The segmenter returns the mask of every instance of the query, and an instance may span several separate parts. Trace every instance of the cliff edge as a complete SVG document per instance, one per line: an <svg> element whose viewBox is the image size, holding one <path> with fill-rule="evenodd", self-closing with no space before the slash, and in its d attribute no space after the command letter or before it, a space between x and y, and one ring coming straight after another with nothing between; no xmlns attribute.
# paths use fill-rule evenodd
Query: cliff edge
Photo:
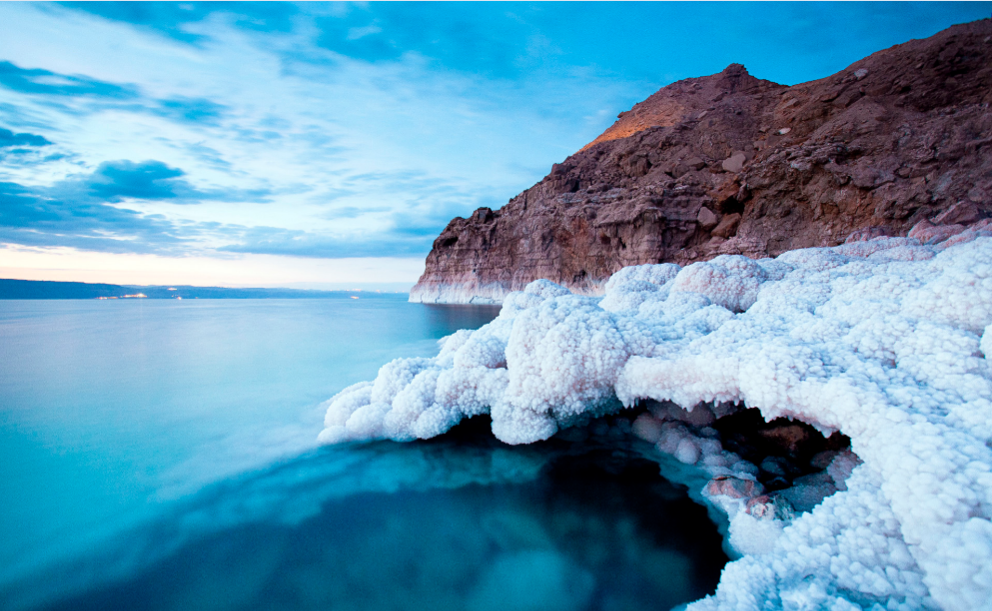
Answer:
<svg viewBox="0 0 992 611"><path fill-rule="evenodd" d="M796 248L837 245L846 241L889 235L934 239L992 215L992 19L954 26L928 39L911 41L876 53L827 78L789 87L754 78L738 63L713 76L686 79L666 86L625 113L597 139L553 168L549 175L496 211L480 207L468 219L454 218L435 241L422 275L409 300L430 303L499 303L507 293L543 277L579 293L597 294L613 272L630 265L671 262L683 265L728 253L763 259Z"/></svg>

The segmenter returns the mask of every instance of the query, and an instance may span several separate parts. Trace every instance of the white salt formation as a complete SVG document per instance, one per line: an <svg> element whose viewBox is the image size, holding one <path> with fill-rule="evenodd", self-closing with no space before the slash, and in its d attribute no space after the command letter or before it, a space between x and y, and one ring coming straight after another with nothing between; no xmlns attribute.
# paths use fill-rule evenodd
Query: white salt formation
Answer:
<svg viewBox="0 0 992 611"><path fill-rule="evenodd" d="M444 432L465 417L489 412L495 436L512 445L546 439L561 429L648 399L650 410L634 421L633 432L685 463L697 465L712 477L703 494L730 514L730 544L744 556L726 566L716 595L693 604L689 609L992 609L992 373L984 356L992 346L992 229L984 222L936 244L912 238L886 238L794 251L760 262L733 255L687 266L659 265L623 269L610 280L603 300L577 296L550 282L538 281L507 297L498 319L475 332L461 331L444 339L436 358L397 360L383 367L374 383L352 385L330 401L321 441L428 438ZM708 422L738 402L760 410L766 420L784 417L807 422L826 434L837 430L850 437L853 452L823 457L824 473L799 479L781 495L806 514L780 511L755 480L756 467L725 450L706 431Z"/></svg>

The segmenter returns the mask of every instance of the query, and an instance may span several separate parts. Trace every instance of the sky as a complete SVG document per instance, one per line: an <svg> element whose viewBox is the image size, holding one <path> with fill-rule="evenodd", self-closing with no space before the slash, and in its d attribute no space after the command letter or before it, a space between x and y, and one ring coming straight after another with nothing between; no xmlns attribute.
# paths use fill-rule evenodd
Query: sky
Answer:
<svg viewBox="0 0 992 611"><path fill-rule="evenodd" d="M742 63L755 76L788 85L825 77L875 51L992 14L992 3L647 3L239 3L4 3L0 3L0 278L122 283L317 288L409 288L422 272L432 242L449 220L483 206L498 209L612 124L618 114L675 80L717 73L731 63Z"/></svg>

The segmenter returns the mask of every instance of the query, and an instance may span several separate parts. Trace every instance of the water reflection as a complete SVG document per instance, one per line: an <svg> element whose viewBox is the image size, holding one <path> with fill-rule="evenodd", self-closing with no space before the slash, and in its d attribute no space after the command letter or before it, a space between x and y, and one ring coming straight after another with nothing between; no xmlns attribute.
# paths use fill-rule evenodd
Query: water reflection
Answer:
<svg viewBox="0 0 992 611"><path fill-rule="evenodd" d="M431 327L436 330L438 338L451 334L460 329L476 329L492 321L499 313L501 306L497 305L451 305L423 304Z"/></svg>
<svg viewBox="0 0 992 611"><path fill-rule="evenodd" d="M363 294L361 299L277 300L196 300L34 301L0 300L0 500L0 587L42 566L90 549L98 539L117 536L127 526L152 519L172 500L186 496L211 483L300 453L315 445L323 417L319 404L350 384L375 378L379 367L397 357L435 356L438 337L488 323L496 308L428 306L408 303L405 295Z"/></svg>
<svg viewBox="0 0 992 611"><path fill-rule="evenodd" d="M129 538L128 548L158 549L155 561L118 564L114 581L99 587L78 583L85 591L42 606L54 609L362 609L561 610L670 608L712 592L725 561L720 538L704 509L690 500L684 489L660 477L658 466L631 451L590 440L579 444L556 440L524 447L506 447L465 429L440 440L408 444L385 443L321 450L258 475L212 488L170 518ZM93 566L77 566L65 574L86 574ZM109 566L111 556L91 563Z"/></svg>
<svg viewBox="0 0 992 611"><path fill-rule="evenodd" d="M658 478L658 467L611 442L553 440L523 448L495 443L484 422L469 422L440 440L408 444L380 443L309 450L320 424L306 419L319 403L347 384L373 378L380 364L398 356L435 355L437 337L488 323L498 307L420 305L385 296L361 300L208 302L11 302L0 305L0 466L0 607L7 609L418 609L590 609L663 608L702 596L714 587L725 559L716 529L682 489Z"/></svg>

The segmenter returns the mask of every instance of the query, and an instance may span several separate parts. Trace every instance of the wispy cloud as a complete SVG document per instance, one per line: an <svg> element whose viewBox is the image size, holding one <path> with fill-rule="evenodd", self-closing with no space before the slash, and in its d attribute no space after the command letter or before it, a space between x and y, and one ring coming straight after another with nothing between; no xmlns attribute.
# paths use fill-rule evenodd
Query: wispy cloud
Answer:
<svg viewBox="0 0 992 611"><path fill-rule="evenodd" d="M387 4L349 5L334 15L322 16L315 19L319 32L316 42L317 46L351 58L373 62L398 60L406 54L414 53L445 68L504 78L519 77L523 71L534 68L527 42L538 33L536 25L509 13L505 4L385 3ZM531 7L523 5L515 7L525 13L532 12Z"/></svg>
<svg viewBox="0 0 992 611"><path fill-rule="evenodd" d="M407 236L399 232L369 232L364 235L345 235L341 236L321 235L303 231L269 227L253 227L242 232L238 242L218 248L222 252L277 255L316 258L385 257L420 256L429 249L433 239L433 234Z"/></svg>
<svg viewBox="0 0 992 611"><path fill-rule="evenodd" d="M125 198L156 199L174 199L183 194L195 192L181 177L185 174L181 169L168 167L164 162L152 160L137 163L126 160L104 162L89 176L83 180L93 196L110 201L120 201Z"/></svg>
<svg viewBox="0 0 992 611"><path fill-rule="evenodd" d="M111 2L60 2L62 6L76 10L83 11L111 20L132 24L158 32L177 40L193 44L204 42L209 36L189 31L188 25L202 21L216 13L229 14L238 27L259 31L288 31L291 27L291 18L300 10L292 3L270 2L144 2L115 1Z"/></svg>
<svg viewBox="0 0 992 611"><path fill-rule="evenodd" d="M342 206L344 207L336 207L320 214L321 218L329 220L344 219L353 219L361 217L365 215L388 212L392 209L384 206L377 207Z"/></svg>
<svg viewBox="0 0 992 611"><path fill-rule="evenodd" d="M0 148L20 146L39 147L48 146L53 143L42 136L29 133L15 133L8 129L0 128Z"/></svg>
<svg viewBox="0 0 992 611"><path fill-rule="evenodd" d="M192 236L180 237L180 227L162 218L145 216L135 212L101 204L89 199L66 200L55 197L53 190L25 187L15 183L0 183L0 242L30 246L66 246L89 250L124 253L173 252L192 240Z"/></svg>
<svg viewBox="0 0 992 611"><path fill-rule="evenodd" d="M192 98L180 96L158 101L158 108L151 111L163 116L176 120L195 123L216 124L226 110L225 106L205 98Z"/></svg>
<svg viewBox="0 0 992 611"><path fill-rule="evenodd" d="M70 177L53 185L48 191L73 200L89 200L116 203L131 199L161 201L172 203L193 204L209 201L247 201L262 202L267 201L268 193L262 190L252 191L237 189L201 189L194 186L185 177L187 172L155 160L136 162L125 160L102 162L93 172Z"/></svg>
<svg viewBox="0 0 992 611"><path fill-rule="evenodd" d="M80 75L61 74L43 69L24 69L8 61L0 61L0 85L14 91L27 94L67 97L90 97L119 99L132 99L139 96L135 87L128 85L120 85L99 80Z"/></svg>
<svg viewBox="0 0 992 611"><path fill-rule="evenodd" d="M200 204L206 202L267 202L268 193L233 189L201 189L188 182L185 171L156 160L141 161L117 160L102 163L92 172L75 174L46 186L28 186L14 182L0 182L0 242L28 246L64 246L104 252L180 254L206 251L211 240L238 240L246 231L245 227L227 223L186 221L134 209L137 204L153 202L171 204Z"/></svg>

